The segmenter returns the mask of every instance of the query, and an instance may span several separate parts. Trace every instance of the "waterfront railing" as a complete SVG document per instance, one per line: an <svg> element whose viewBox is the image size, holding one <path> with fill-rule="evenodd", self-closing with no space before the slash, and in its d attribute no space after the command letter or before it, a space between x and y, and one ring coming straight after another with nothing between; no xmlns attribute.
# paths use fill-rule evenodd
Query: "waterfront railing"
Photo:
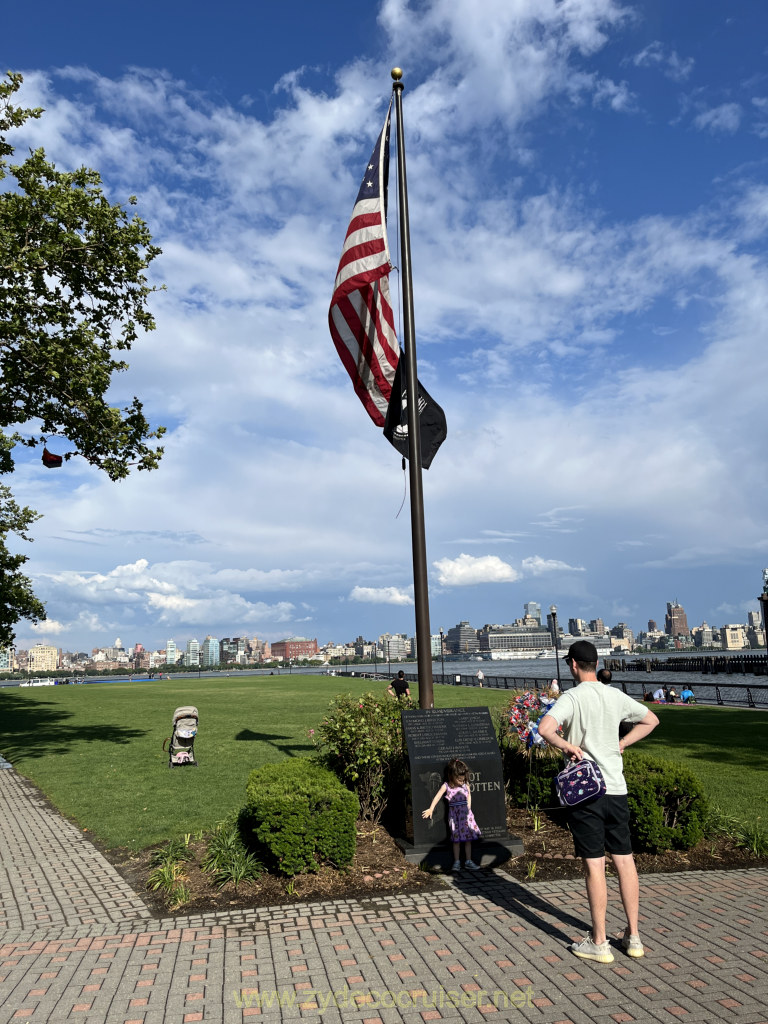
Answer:
<svg viewBox="0 0 768 1024"><path fill-rule="evenodd" d="M725 682L692 684L696 704L762 709L768 709L768 684ZM482 683L482 688L545 693L551 685L551 678L523 676L495 676L486 675ZM611 684L635 699L642 701L650 692L662 688L672 688L679 694L673 705L680 705L679 691L682 687L678 681L668 683L655 678L652 684L637 680L615 680ZM480 683L474 675L454 673L433 673L434 685L463 686L480 688ZM356 672L336 672L337 676L389 680L390 674ZM418 684L418 674L405 672L406 681L414 690ZM562 679L560 685L563 690L573 686L572 679Z"/></svg>

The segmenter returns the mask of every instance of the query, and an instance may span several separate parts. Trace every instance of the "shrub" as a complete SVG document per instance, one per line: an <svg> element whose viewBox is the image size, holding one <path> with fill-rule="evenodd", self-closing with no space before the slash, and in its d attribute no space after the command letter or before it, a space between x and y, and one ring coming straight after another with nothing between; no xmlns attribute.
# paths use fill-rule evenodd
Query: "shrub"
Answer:
<svg viewBox="0 0 768 1024"><path fill-rule="evenodd" d="M246 805L239 815L239 828L247 845L253 846L256 856L271 870L290 876L304 870L317 871L320 862L330 862L339 867L347 866L354 856L357 818L359 806L356 796L344 787L332 772L308 760L292 759L276 764L266 765L251 772L246 789Z"/></svg>
<svg viewBox="0 0 768 1024"><path fill-rule="evenodd" d="M231 882L235 891L241 881L257 879L263 871L263 867L254 855L246 850L238 825L237 816L233 815L218 824L215 830L209 834L206 853L201 863L202 871L212 875L214 881L220 888Z"/></svg>
<svg viewBox="0 0 768 1024"><path fill-rule="evenodd" d="M171 911L177 910L190 900L190 890L186 883L185 867L184 860L175 858L174 849L174 841L170 840L165 850L162 850L150 861L156 865L147 878L147 888L156 892L162 889L162 897L167 908Z"/></svg>
<svg viewBox="0 0 768 1024"><path fill-rule="evenodd" d="M627 783L632 837L638 848L656 852L673 849L690 849L703 838L708 812L707 802L698 779L682 764L628 751L624 756L624 773Z"/></svg>
<svg viewBox="0 0 768 1024"><path fill-rule="evenodd" d="M410 702L394 700L386 695L369 693L362 696L339 695L331 702L328 713L318 728L319 735L311 734L324 764L358 795L361 816L374 824L379 821L393 793L398 791L402 793L408 784L407 758L404 745L401 712Z"/></svg>
<svg viewBox="0 0 768 1024"><path fill-rule="evenodd" d="M194 856L187 837L174 837L166 842L163 846L153 851L150 857L150 864L154 866L161 865L166 862L185 861L193 860Z"/></svg>

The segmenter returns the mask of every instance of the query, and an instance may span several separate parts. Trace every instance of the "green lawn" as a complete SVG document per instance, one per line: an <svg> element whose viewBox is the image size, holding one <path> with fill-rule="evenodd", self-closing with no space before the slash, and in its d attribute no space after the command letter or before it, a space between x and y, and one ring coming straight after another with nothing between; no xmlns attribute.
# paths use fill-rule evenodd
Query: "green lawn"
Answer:
<svg viewBox="0 0 768 1024"><path fill-rule="evenodd" d="M723 810L743 819L761 818L764 827L768 825L768 712L759 710L694 706L686 707L653 707L661 722L654 732L634 749L668 759L684 761L700 779L710 799Z"/></svg>
<svg viewBox="0 0 768 1024"><path fill-rule="evenodd" d="M143 848L180 833L209 827L242 805L246 780L252 768L293 756L306 756L314 750L307 731L318 726L332 697L341 692L385 691L386 682L293 674L209 679L180 678L149 682L0 690L0 752L62 811L109 847ZM768 819L768 717L765 712L699 707L657 709L662 725L636 749L686 761L701 779L712 800L738 817ZM200 767L169 770L161 744L170 733L173 710L181 704L196 704L200 713L200 731L195 747ZM504 706L511 694L488 689L435 686L435 706Z"/></svg>
<svg viewBox="0 0 768 1024"><path fill-rule="evenodd" d="M386 689L387 682L285 674L278 676L236 676L219 679L171 679L137 683L0 689L0 751L20 773L31 779L59 809L109 847L143 848L177 834L210 827L243 804L246 780L253 767L294 756L308 756L314 749L307 731L319 724L332 697L341 692L361 693ZM162 741L170 735L173 710L183 704L197 705L200 715L199 734L194 747L199 767L168 769ZM507 694L473 688L435 686L436 706L505 705Z"/></svg>

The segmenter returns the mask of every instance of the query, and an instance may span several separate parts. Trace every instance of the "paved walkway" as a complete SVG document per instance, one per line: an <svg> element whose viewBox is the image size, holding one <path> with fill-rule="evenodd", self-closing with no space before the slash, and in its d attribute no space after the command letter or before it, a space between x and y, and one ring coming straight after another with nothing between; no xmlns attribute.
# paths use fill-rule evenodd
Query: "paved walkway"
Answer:
<svg viewBox="0 0 768 1024"><path fill-rule="evenodd" d="M603 966L576 959L565 946L584 932L588 914L582 882L519 884L501 872L449 883L437 894L351 900L162 920L154 920L133 891L74 827L46 805L35 788L8 769L0 771L0 1022L82 1021L103 1024L182 1024L199 1021L238 1024L250 1020L359 1021L363 1024L529 1020L543 1024L696 1021L768 1024L768 870L643 876L642 881L642 928L648 954L640 961L628 959L617 948L615 963ZM609 928L617 935L623 926L617 891L610 889Z"/></svg>

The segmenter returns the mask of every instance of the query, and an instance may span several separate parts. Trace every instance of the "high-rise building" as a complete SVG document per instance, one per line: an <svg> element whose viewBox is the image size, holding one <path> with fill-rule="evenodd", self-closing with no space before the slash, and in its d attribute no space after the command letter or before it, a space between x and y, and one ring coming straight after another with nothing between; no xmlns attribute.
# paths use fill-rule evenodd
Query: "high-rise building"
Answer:
<svg viewBox="0 0 768 1024"><path fill-rule="evenodd" d="M539 603L535 602L528 602L524 605L525 617L535 619L541 624L541 607Z"/></svg>
<svg viewBox="0 0 768 1024"><path fill-rule="evenodd" d="M200 663L200 645L197 639L191 639L187 641L186 650L184 657L184 664L188 667L198 667Z"/></svg>
<svg viewBox="0 0 768 1024"><path fill-rule="evenodd" d="M721 645L723 650L741 650L749 646L744 625L740 624L728 624L722 626L720 631L721 639Z"/></svg>
<svg viewBox="0 0 768 1024"><path fill-rule="evenodd" d="M472 653L478 649L478 637L477 630L470 626L468 621L464 620L449 629L446 635L446 647L450 652L459 654Z"/></svg>
<svg viewBox="0 0 768 1024"><path fill-rule="evenodd" d="M696 647L711 647L713 643L713 629L704 620L700 627L695 627L692 633Z"/></svg>
<svg viewBox="0 0 768 1024"><path fill-rule="evenodd" d="M178 652L176 643L173 639L169 639L166 644L166 650L165 663L169 665L175 665L178 659Z"/></svg>
<svg viewBox="0 0 768 1024"><path fill-rule="evenodd" d="M604 621L602 618L597 618L589 621L589 628L592 633L601 635L606 632Z"/></svg>
<svg viewBox="0 0 768 1024"><path fill-rule="evenodd" d="M231 663L244 664L247 660L247 650L248 642L245 637L238 637L228 638L222 639L219 643L219 662L221 665Z"/></svg>
<svg viewBox="0 0 768 1024"><path fill-rule="evenodd" d="M571 635L576 636L582 636L588 632L586 621L580 618L569 618L568 630Z"/></svg>
<svg viewBox="0 0 768 1024"><path fill-rule="evenodd" d="M29 650L29 656L28 665L30 671L55 671L59 666L59 653L57 648L53 646L41 644L37 644Z"/></svg>
<svg viewBox="0 0 768 1024"><path fill-rule="evenodd" d="M687 621L687 617L683 607L675 601L667 603L667 612L665 618L665 630L666 634L673 637L680 636L690 636L690 632Z"/></svg>
<svg viewBox="0 0 768 1024"><path fill-rule="evenodd" d="M212 667L219 664L219 640L208 635L203 642L201 654L202 667Z"/></svg>
<svg viewBox="0 0 768 1024"><path fill-rule="evenodd" d="M657 632L657 624L656 620L650 619L648 621L648 632Z"/></svg>
<svg viewBox="0 0 768 1024"><path fill-rule="evenodd" d="M630 651L634 645L634 633L624 622L620 622L610 630L610 635L617 640L623 642L620 644L612 644L612 647L621 646Z"/></svg>

